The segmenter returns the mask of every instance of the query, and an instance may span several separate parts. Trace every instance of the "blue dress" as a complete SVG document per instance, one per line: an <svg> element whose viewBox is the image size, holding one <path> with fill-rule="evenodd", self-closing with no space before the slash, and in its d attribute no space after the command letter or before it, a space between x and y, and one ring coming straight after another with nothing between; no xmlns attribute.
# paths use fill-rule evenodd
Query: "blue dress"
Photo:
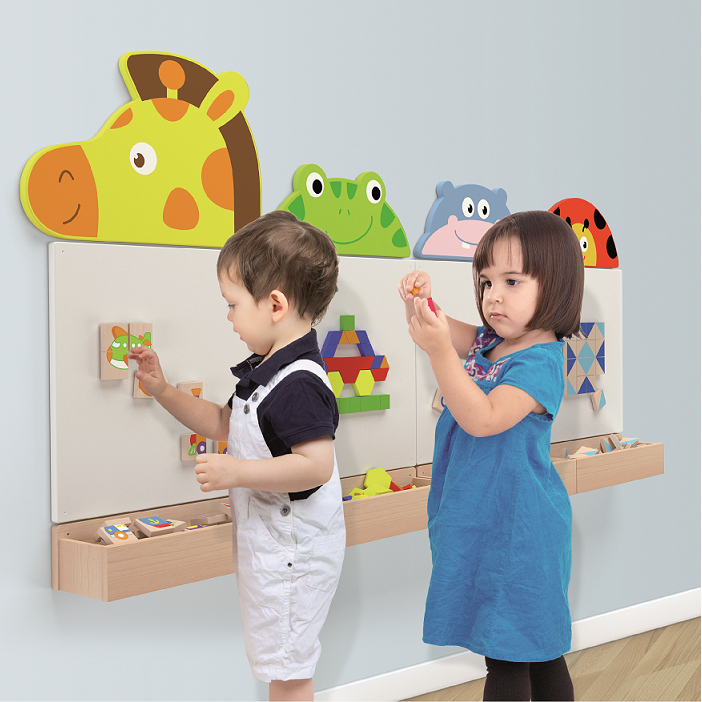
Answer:
<svg viewBox="0 0 702 702"><path fill-rule="evenodd" d="M520 387L546 408L547 414L529 414L511 429L490 437L473 437L460 428L446 407L437 423L430 494L428 500L428 525L433 565L425 612L423 641L433 645L458 645L484 656L506 661L535 662L554 660L571 649L571 622L567 596L571 565L572 510L566 489L550 459L551 426L564 394L562 341L538 344L491 362L483 355L503 339L481 326L465 366L469 374L486 395L500 383Z"/></svg>

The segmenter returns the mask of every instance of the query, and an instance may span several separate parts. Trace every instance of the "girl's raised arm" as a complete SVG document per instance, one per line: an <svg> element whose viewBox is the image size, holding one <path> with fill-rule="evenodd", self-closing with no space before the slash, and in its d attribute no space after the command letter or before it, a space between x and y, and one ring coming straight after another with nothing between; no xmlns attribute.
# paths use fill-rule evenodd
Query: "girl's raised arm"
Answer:
<svg viewBox="0 0 702 702"><path fill-rule="evenodd" d="M401 279L398 289L401 299L405 302L406 323L410 324L415 314L415 299L426 299L431 297L431 280L429 274L424 271L412 271ZM477 336L477 327L448 316L444 315L450 331L451 342L459 357L463 359L467 358L468 353ZM432 300L437 312L441 309L437 303Z"/></svg>

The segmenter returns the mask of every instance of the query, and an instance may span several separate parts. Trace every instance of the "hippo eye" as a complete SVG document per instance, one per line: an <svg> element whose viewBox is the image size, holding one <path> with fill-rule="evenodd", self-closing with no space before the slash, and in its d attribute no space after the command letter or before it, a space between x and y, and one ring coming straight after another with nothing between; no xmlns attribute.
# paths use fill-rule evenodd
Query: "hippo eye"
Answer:
<svg viewBox="0 0 702 702"><path fill-rule="evenodd" d="M307 191L311 196L316 198L322 196L324 189L324 181L322 177L319 173L313 172L308 175L306 182Z"/></svg>
<svg viewBox="0 0 702 702"><path fill-rule="evenodd" d="M473 201L470 197L466 197L462 203L462 209L463 213L467 218L471 218L475 211L475 206Z"/></svg>
<svg viewBox="0 0 702 702"><path fill-rule="evenodd" d="M478 205L478 213L481 219L488 219L490 212L490 208L489 204L486 199L481 199Z"/></svg>
<svg viewBox="0 0 702 702"><path fill-rule="evenodd" d="M151 145L141 142L134 145L130 152L130 163L136 172L143 175L147 175L153 172L157 164L157 158L156 153Z"/></svg>
<svg viewBox="0 0 702 702"><path fill-rule="evenodd" d="M588 242L587 237L584 236L580 238L580 246L583 253L587 252L588 246Z"/></svg>
<svg viewBox="0 0 702 702"><path fill-rule="evenodd" d="M376 204L380 202L382 198L382 188L380 184L377 180L372 180L368 182L366 189L366 194L368 199L371 203Z"/></svg>

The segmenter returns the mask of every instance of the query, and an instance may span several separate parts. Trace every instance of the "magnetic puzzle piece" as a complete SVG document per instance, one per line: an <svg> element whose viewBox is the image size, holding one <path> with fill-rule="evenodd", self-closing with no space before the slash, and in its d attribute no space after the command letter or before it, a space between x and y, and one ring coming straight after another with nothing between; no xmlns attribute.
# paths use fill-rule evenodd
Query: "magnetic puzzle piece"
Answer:
<svg viewBox="0 0 702 702"><path fill-rule="evenodd" d="M604 392L602 389L598 389L590 397L594 412L599 412L606 404L606 400Z"/></svg>
<svg viewBox="0 0 702 702"><path fill-rule="evenodd" d="M334 394L337 399L340 397L345 383L340 372L336 371L331 371L326 374L332 387Z"/></svg>
<svg viewBox="0 0 702 702"><path fill-rule="evenodd" d="M97 531L95 535L96 540L101 541L107 544L114 544L119 545L129 543L137 542L139 538L128 528L132 521L128 518L122 518L121 522L114 520L106 520L103 524Z"/></svg>
<svg viewBox="0 0 702 702"><path fill-rule="evenodd" d="M187 524L183 521L175 520L169 521L163 519L157 515L149 517L141 517L134 520L134 527L147 537L150 537L179 532L184 530Z"/></svg>
<svg viewBox="0 0 702 702"><path fill-rule="evenodd" d="M192 525L198 526L209 526L217 524L225 523L230 520L228 520L228 515L222 512L222 513L204 516L202 517L197 517L190 520Z"/></svg>
<svg viewBox="0 0 702 702"><path fill-rule="evenodd" d="M444 401L443 400L443 396L439 388L437 388L434 397L432 404L432 408L438 412L441 413L445 407Z"/></svg>
<svg viewBox="0 0 702 702"><path fill-rule="evenodd" d="M228 441L216 441L216 453L219 455L226 455L228 452Z"/></svg>
<svg viewBox="0 0 702 702"><path fill-rule="evenodd" d="M192 394L195 398L203 399L203 382L182 382L177 384L177 389L188 394Z"/></svg>
<svg viewBox="0 0 702 702"><path fill-rule="evenodd" d="M129 378L128 366L129 340L128 323L105 323L100 325L100 380L120 380Z"/></svg>
<svg viewBox="0 0 702 702"><path fill-rule="evenodd" d="M151 347L153 343L153 324L149 323L129 323L129 347L131 352L143 347ZM133 397L139 399L153 399L151 395L146 391L141 382L137 379L135 374L133 393Z"/></svg>
<svg viewBox="0 0 702 702"><path fill-rule="evenodd" d="M372 392L375 383L375 379L371 370L369 369L359 371L356 381L352 385L354 392L357 396L370 396Z"/></svg>
<svg viewBox="0 0 702 702"><path fill-rule="evenodd" d="M191 461L196 459L197 455L207 453L207 438L198 434L183 434L181 437L181 461Z"/></svg>

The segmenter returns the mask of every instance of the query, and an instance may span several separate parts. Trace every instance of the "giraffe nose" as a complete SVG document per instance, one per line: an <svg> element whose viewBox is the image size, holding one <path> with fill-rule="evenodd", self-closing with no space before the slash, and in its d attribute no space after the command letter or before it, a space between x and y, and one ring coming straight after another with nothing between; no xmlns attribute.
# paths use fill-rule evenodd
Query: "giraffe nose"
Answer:
<svg viewBox="0 0 702 702"><path fill-rule="evenodd" d="M175 188L170 193L165 204L163 212L163 221L169 228L180 230L189 230L195 228L199 220L199 212L197 204L192 195L186 190L182 188Z"/></svg>
<svg viewBox="0 0 702 702"><path fill-rule="evenodd" d="M46 151L31 165L27 182L26 200L23 196L23 204L30 218L43 230L52 235L70 238L77 237L97 237L98 229L98 205L96 185L90 164L81 145L76 144L52 148Z"/></svg>

